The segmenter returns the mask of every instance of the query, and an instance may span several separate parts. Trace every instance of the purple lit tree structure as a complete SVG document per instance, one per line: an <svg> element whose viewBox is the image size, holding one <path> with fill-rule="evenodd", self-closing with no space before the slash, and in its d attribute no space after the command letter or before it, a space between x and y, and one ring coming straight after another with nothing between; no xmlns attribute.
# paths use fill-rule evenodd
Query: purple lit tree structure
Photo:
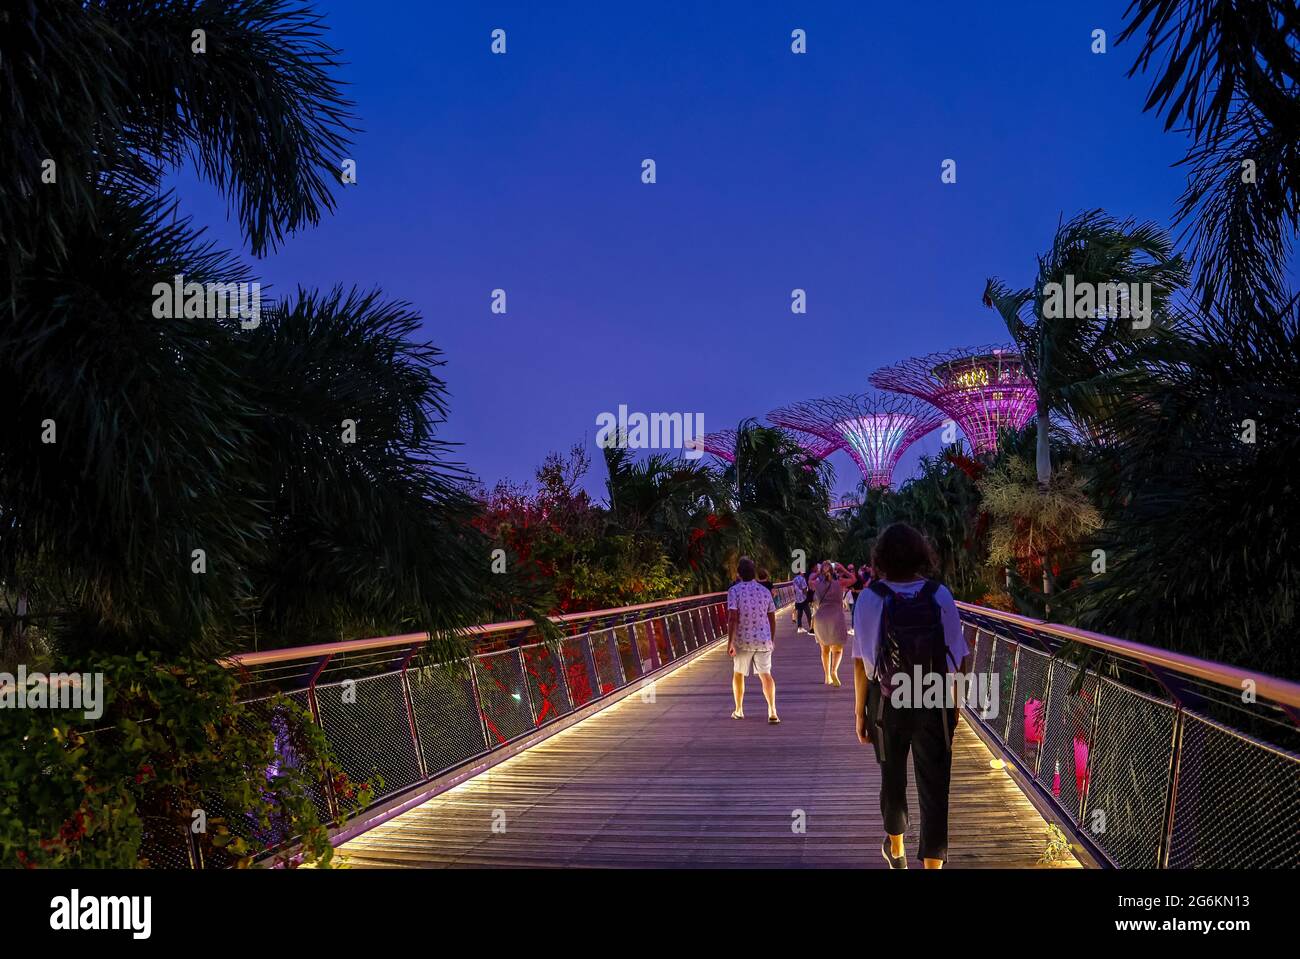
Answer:
<svg viewBox="0 0 1300 959"><path fill-rule="evenodd" d="M704 452L728 463L734 463L737 431L733 429L725 429L706 434L701 440L692 441L691 448L700 448ZM809 459L818 461L823 460L843 444L838 440L830 440L814 434L792 429L785 429L784 432L802 449Z"/></svg>
<svg viewBox="0 0 1300 959"><path fill-rule="evenodd" d="M877 388L922 399L943 411L961 428L976 454L995 450L999 429L1019 430L1034 416L1037 392L1019 353L1010 345L950 351L911 359L878 370L869 377L870 383Z"/></svg>
<svg viewBox="0 0 1300 959"><path fill-rule="evenodd" d="M737 438L737 432L733 428L707 433L702 439L694 441L694 445L711 455L728 463L733 463L735 459L735 446Z"/></svg>
<svg viewBox="0 0 1300 959"><path fill-rule="evenodd" d="M922 400L900 394L864 393L803 402L778 409L769 414L769 420L785 428L809 433L846 450L859 468L865 483L870 487L891 486L895 466L902 454L912 442L934 429L942 422L941 414Z"/></svg>
<svg viewBox="0 0 1300 959"><path fill-rule="evenodd" d="M828 439L821 436L794 428L784 427L784 431L800 446L809 459L817 461L823 460L842 446L842 441L834 439Z"/></svg>

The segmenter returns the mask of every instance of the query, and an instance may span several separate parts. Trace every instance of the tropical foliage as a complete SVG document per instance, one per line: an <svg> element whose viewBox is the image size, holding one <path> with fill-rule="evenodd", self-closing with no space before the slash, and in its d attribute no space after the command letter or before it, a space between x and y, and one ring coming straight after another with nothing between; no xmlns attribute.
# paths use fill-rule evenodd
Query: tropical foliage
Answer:
<svg viewBox="0 0 1300 959"><path fill-rule="evenodd" d="M476 508L437 434L446 412L439 351L417 338L419 316L376 292L302 291L261 305L259 321L155 309L158 282L235 284L257 279L236 257L207 243L161 188L165 177L186 158L228 198L254 255L268 251L330 210L352 122L320 20L310 9L282 0L203 5L204 50L193 49L191 4L99 3L7 6L0 14L0 62L7 90L0 102L0 166L9 172L0 188L0 401L11 420L0 443L0 662L29 661L38 654L147 650L206 653L426 628L448 646L457 628L482 617L498 581L486 578L486 543L470 523Z"/></svg>
<svg viewBox="0 0 1300 959"><path fill-rule="evenodd" d="M339 777L320 729L286 700L256 709L237 702L237 679L213 660L224 651L428 629L445 652L459 647L458 629L485 618L509 580L487 575L488 541L472 524L479 508L438 434L447 412L439 351L418 337L419 315L376 292L299 290L235 317L211 307L159 309L159 284L252 284L257 276L235 256L205 241L163 187L185 160L227 199L253 256L264 255L332 209L353 122L318 15L289 0L191 4L91 1L0 6L0 351L0 406L8 416L0 445L0 671L74 668L104 675L108 712L93 730L80 713L0 709L0 865L134 865L149 857L147 836L190 829L193 810L206 809L210 831L194 833L198 855L238 863L294 834L308 857L328 861L329 844L312 799L320 773ZM368 786L335 780L334 795L367 802Z"/></svg>
<svg viewBox="0 0 1300 959"><path fill-rule="evenodd" d="M1292 0L1134 0L1126 12L1127 23L1120 41L1135 39L1141 43L1131 74L1155 72L1145 107L1164 117L1165 127L1187 133L1191 141L1183 163L1191 171L1175 220L1190 227L1203 307L1219 304L1235 319L1268 319L1284 309L1290 297L1285 271L1300 219L1300 20Z"/></svg>
<svg viewBox="0 0 1300 959"><path fill-rule="evenodd" d="M806 562L832 554L838 534L829 514L830 467L810 462L802 449L779 430L744 422L738 429L734 463L720 469L698 460L654 454L635 459L625 447L611 446L602 450L608 474L606 503L595 503L580 485L591 467L582 445L564 455L552 454L538 471L531 487L501 482L489 493L480 493L486 506L478 525L507 555L504 569L515 570L522 589L539 609L567 612L624 605L722 588L731 582L738 557L747 553L779 579L786 577L801 550ZM500 613L514 619L516 600L508 598Z"/></svg>
<svg viewBox="0 0 1300 959"><path fill-rule="evenodd" d="M257 855L297 835L304 861L328 866L334 852L314 801L322 775L330 777L346 813L369 805L376 783L354 783L329 759L323 733L302 708L282 697L256 704L239 703L236 676L206 659L179 657L164 665L142 652L132 657L96 657L84 662L86 674L103 676L102 716L87 718L84 710L6 709L6 734L0 738L0 763L7 772L0 784L0 868L149 866L151 854L166 849L173 857L187 846L176 838L189 836L193 853L209 864L245 866ZM151 862L155 866L178 865L172 860Z"/></svg>

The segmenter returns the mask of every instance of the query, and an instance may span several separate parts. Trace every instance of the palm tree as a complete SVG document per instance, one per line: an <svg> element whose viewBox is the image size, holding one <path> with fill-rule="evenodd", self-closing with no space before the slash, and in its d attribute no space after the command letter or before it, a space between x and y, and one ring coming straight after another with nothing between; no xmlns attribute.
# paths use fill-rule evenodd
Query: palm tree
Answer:
<svg viewBox="0 0 1300 959"><path fill-rule="evenodd" d="M1238 317L1267 319L1285 307L1288 298L1285 266L1300 219L1300 14L1292 0L1133 0L1125 14L1129 21L1120 39L1138 38L1142 44L1130 75L1157 68L1144 108L1164 115L1166 129L1178 126L1193 138L1184 162L1192 170L1181 201L1177 219L1189 225L1204 307L1217 302Z"/></svg>
<svg viewBox="0 0 1300 959"><path fill-rule="evenodd" d="M246 330L234 319L155 315L153 285L181 273L190 282L242 282L253 277L232 255L212 248L158 189L162 178L186 157L229 198L253 254L261 255L329 210L352 123L320 21L311 8L280 0L201 5L93 0L77 4L10 4L0 11L0 165L14 174L0 181L0 315L0 401L14 423L0 440L0 622L11 643L53 639L65 654L90 648L218 651L250 640L266 645L412 628L446 632L489 603L488 546L468 524L474 508L436 433L447 412L437 350L413 339L419 317L377 294L309 293L263 305L260 327ZM343 440L344 419L356 421L356 443Z"/></svg>
<svg viewBox="0 0 1300 959"><path fill-rule="evenodd" d="M812 460L789 435L776 428L762 426L752 419L738 425L734 460L722 476L730 491L733 510L738 529L737 552L752 554L756 560L777 570L788 570L794 550L801 550L807 559L822 559L835 543L835 524L829 515L832 475L829 463Z"/></svg>
<svg viewBox="0 0 1300 959"><path fill-rule="evenodd" d="M1040 257L1033 287L1012 290L998 278L989 278L983 297L984 305L997 310L1019 347L1037 390L1036 414L1037 442L1035 461L1038 485L1045 490L1051 481L1050 418L1054 410L1082 423L1096 422L1108 408L1095 392L1071 388L1092 381L1139 338L1170 323L1169 297L1187 279L1183 258L1173 255L1171 238L1154 224L1116 220L1094 209L1059 224L1050 249ZM1151 302L1140 304L1151 313L1148 327L1120 311L1095 310L1091 315L1077 315L1071 303L1066 310L1053 310L1052 288L1099 289L1112 284L1122 290L1140 289L1150 283Z"/></svg>
<svg viewBox="0 0 1300 959"><path fill-rule="evenodd" d="M1300 666L1294 635L1300 620L1300 538L1294 478L1300 453L1300 303L1296 301L1272 324L1240 324L1235 318L1214 314L1195 316L1177 336L1160 336L1106 375L1120 389L1137 391L1145 401L1117 407L1115 442L1097 450L1099 483L1109 491L1103 526L1093 544L1106 555L1106 573L1084 580L1077 607L1080 625L1280 675L1295 675Z"/></svg>
<svg viewBox="0 0 1300 959"><path fill-rule="evenodd" d="M274 249L287 235L314 224L335 206L332 190L348 147L353 118L336 75L340 55L325 42L326 27L311 6L289 0L245 0L239 3L139 2L132 0L91 0L60 4L16 3L0 8L0 72L6 80L0 110L0 231L12 265L42 241L59 253L66 216L95 214L102 195L155 195L165 175L189 156L198 172L230 199L254 256Z"/></svg>

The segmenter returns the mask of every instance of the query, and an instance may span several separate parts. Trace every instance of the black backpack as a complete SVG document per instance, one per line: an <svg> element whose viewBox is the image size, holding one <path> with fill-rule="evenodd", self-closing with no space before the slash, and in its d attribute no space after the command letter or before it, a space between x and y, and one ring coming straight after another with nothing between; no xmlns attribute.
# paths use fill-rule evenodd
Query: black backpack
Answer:
<svg viewBox="0 0 1300 959"><path fill-rule="evenodd" d="M874 670L885 696L893 695L895 677L901 673L911 678L917 665L923 673L946 673L948 655L940 609L934 598L940 584L935 580L929 578L914 596L899 595L877 579L869 588L882 599L882 614Z"/></svg>
<svg viewBox="0 0 1300 959"><path fill-rule="evenodd" d="M868 588L882 599L881 621L874 667L875 676L868 694L868 717L872 741L879 761L884 762L884 732L886 707L896 687L895 678L901 673L913 680L915 667L919 666L923 675L931 673L946 674L951 656L946 645L940 608L934 597L940 584L930 578L914 596L899 595L879 580L873 581ZM945 707L944 723L950 744L955 713L950 718Z"/></svg>

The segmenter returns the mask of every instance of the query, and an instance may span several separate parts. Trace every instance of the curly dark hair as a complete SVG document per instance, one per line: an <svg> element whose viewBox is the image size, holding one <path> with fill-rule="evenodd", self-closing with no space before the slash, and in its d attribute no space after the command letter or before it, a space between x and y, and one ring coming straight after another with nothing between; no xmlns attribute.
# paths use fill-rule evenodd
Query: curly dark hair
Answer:
<svg viewBox="0 0 1300 959"><path fill-rule="evenodd" d="M879 577L897 582L903 582L930 575L936 570L937 562L933 549L924 535L907 523L895 522L884 529L878 536L873 547L871 564Z"/></svg>

